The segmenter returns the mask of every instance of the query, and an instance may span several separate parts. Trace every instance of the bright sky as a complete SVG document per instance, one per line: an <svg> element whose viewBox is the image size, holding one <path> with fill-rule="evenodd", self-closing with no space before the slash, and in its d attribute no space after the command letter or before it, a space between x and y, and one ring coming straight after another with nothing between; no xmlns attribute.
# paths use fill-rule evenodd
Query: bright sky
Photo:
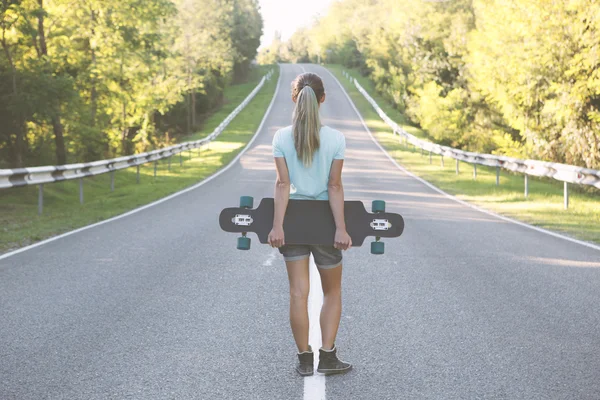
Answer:
<svg viewBox="0 0 600 400"><path fill-rule="evenodd" d="M276 30L282 32L282 40L286 40L300 27L309 25L312 21L314 17L325 12L333 0L259 0L264 23L263 31L264 33L261 39L261 47L269 45L272 41Z"/></svg>

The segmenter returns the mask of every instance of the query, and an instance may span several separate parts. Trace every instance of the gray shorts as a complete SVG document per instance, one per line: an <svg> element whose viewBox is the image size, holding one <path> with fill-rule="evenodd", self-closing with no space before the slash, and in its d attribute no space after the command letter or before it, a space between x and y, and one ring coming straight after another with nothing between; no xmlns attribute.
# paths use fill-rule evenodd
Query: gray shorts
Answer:
<svg viewBox="0 0 600 400"><path fill-rule="evenodd" d="M295 261L305 259L309 257L312 252L317 267L323 269L330 269L338 267L342 262L342 251L332 246L318 245L285 245L279 248L279 252L283 255L285 261Z"/></svg>

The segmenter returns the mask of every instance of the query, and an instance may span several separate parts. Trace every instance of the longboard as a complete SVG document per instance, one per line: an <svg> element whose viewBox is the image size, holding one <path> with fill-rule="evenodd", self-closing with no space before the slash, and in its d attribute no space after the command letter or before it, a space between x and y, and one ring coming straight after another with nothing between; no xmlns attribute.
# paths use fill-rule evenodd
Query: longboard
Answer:
<svg viewBox="0 0 600 400"><path fill-rule="evenodd" d="M285 244L333 245L336 227L328 200L294 200L290 199L286 211L284 222ZM374 254L383 254L383 244L378 238L388 238L399 237L404 231L404 220L400 214L385 212L385 203L381 201L373 201L373 207L374 213L368 213L361 201L345 201L344 205L346 228L348 233L352 239L353 246L361 246L369 235L377 238L371 249ZM238 249L245 250L250 247L250 240L245 235L250 232L257 234L260 243L268 243L268 236L273 226L274 198L263 198L256 209L252 208L253 198L245 196L240 201L241 207L227 208L223 209L219 217L219 222L221 229L227 232L243 233L238 243Z"/></svg>

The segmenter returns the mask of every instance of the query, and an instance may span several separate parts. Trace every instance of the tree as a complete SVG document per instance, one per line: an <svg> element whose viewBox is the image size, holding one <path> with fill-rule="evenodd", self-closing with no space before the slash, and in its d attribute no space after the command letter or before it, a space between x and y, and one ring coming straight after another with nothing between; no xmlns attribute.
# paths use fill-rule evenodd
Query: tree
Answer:
<svg viewBox="0 0 600 400"><path fill-rule="evenodd" d="M472 37L470 47L470 61L473 65L473 83L495 106L499 108L511 127L520 132L522 139L532 150L532 156L554 161L578 163L589 167L600 166L598 150L598 114L600 94L597 77L599 64L596 54L600 16L592 1L584 0L550 3L540 0L525 3L513 1L503 2L482 0L476 2L477 30Z"/></svg>
<svg viewBox="0 0 600 400"><path fill-rule="evenodd" d="M20 166L44 163L63 164L70 158L83 161L142 151L161 146L171 140L163 137L164 131L191 132L199 122L199 118L221 102L224 87L235 80L244 80L256 51L263 24L255 0L0 0L0 119L0 166ZM178 129L187 123L187 129Z"/></svg>

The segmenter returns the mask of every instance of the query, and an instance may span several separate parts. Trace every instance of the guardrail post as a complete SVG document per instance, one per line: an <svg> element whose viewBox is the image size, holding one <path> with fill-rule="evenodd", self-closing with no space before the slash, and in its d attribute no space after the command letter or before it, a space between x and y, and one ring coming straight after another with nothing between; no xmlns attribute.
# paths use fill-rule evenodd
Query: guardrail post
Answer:
<svg viewBox="0 0 600 400"><path fill-rule="evenodd" d="M38 187L39 187L38 204L38 215L42 215L43 209L43 184L39 184Z"/></svg>
<svg viewBox="0 0 600 400"><path fill-rule="evenodd" d="M526 174L524 179L525 185L525 190L524 195L525 193L525 198L529 197L528 196L528 175Z"/></svg>
<svg viewBox="0 0 600 400"><path fill-rule="evenodd" d="M568 186L568 182L565 181L564 184L564 208L565 210L568 209L569 201Z"/></svg>
<svg viewBox="0 0 600 400"><path fill-rule="evenodd" d="M136 183L140 184L140 166L138 163L137 168L137 170Z"/></svg>
<svg viewBox="0 0 600 400"><path fill-rule="evenodd" d="M496 186L499 186L499 179L500 173L500 169L497 165L496 170Z"/></svg>
<svg viewBox="0 0 600 400"><path fill-rule="evenodd" d="M476 179L477 179L477 164L473 164L474 169L473 172L473 178Z"/></svg>
<svg viewBox="0 0 600 400"><path fill-rule="evenodd" d="M459 161L460 160L456 159L456 175L460 174L459 173Z"/></svg>
<svg viewBox="0 0 600 400"><path fill-rule="evenodd" d="M168 170L170 173L171 167L171 163L172 157L171 155L168 159Z"/></svg>
<svg viewBox="0 0 600 400"><path fill-rule="evenodd" d="M441 167L443 168L445 167L444 162L444 157L445 156L441 155Z"/></svg>
<svg viewBox="0 0 600 400"><path fill-rule="evenodd" d="M182 151L180 151L179 155L180 153L180 167L182 167L182 161L183 163L182 156Z"/></svg>
<svg viewBox="0 0 600 400"><path fill-rule="evenodd" d="M115 170L111 171L111 192L114 192L114 187L115 175L115 171L113 171Z"/></svg>
<svg viewBox="0 0 600 400"><path fill-rule="evenodd" d="M429 151L429 164L432 164L432 153L433 152Z"/></svg>
<svg viewBox="0 0 600 400"><path fill-rule="evenodd" d="M84 202L83 185L83 178L79 178L79 192L80 204L83 204Z"/></svg>
<svg viewBox="0 0 600 400"><path fill-rule="evenodd" d="M156 160L154 163L154 178L156 178L157 174L157 167L158 163Z"/></svg>

